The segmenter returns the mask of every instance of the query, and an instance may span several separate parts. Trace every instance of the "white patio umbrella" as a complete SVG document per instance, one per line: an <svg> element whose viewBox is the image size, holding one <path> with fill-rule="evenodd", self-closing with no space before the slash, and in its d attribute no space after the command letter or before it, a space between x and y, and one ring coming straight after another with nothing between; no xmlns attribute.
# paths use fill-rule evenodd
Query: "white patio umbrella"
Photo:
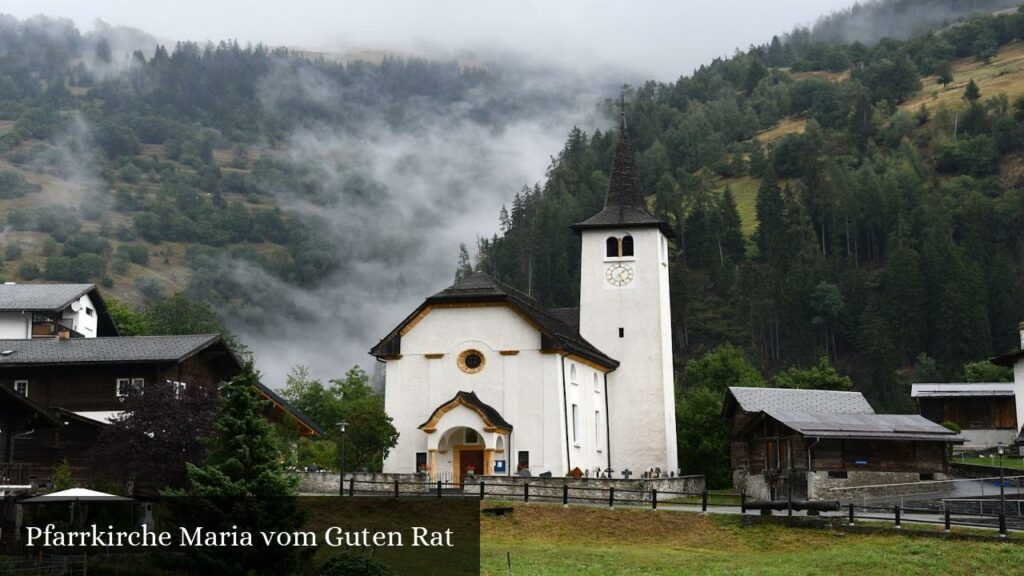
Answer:
<svg viewBox="0 0 1024 576"><path fill-rule="evenodd" d="M23 500L22 503L46 503L69 502L121 502L130 501L133 499L96 491L83 488L73 488L56 492Z"/></svg>

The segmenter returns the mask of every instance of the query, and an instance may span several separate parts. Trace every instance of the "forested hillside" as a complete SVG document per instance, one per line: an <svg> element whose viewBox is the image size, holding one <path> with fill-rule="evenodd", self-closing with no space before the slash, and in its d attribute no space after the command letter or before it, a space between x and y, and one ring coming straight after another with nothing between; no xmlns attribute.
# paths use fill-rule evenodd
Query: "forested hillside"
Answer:
<svg viewBox="0 0 1024 576"><path fill-rule="evenodd" d="M592 110L597 96L543 70L524 83L522 69L398 57L362 61L336 57L315 59L304 53L234 43L164 45L138 31L104 26L83 34L67 20L40 17L22 21L0 15L0 277L6 281L92 281L136 309L179 291L213 306L226 324L259 353L262 366L278 384L293 364L308 364L326 378L367 359L366 351L408 307L451 277L450 255L465 238L466 221L478 222L542 164L582 108ZM487 207L475 215L474 203Z"/></svg>
<svg viewBox="0 0 1024 576"><path fill-rule="evenodd" d="M1018 347L1017 321L1024 319L1024 11L978 15L934 33L870 44L825 42L828 19L813 33L801 31L708 65L673 83L648 82L627 91L627 116L651 210L678 230L671 261L674 341L678 366L725 342L739 346L769 375L791 365L810 366L827 357L883 410L910 409L908 382L962 377L963 365ZM600 210L615 133L573 131L552 163L544 184L522 190L500 217L501 233L480 242L478 267L528 290L552 306L574 305L578 295L578 240L564 231Z"/></svg>

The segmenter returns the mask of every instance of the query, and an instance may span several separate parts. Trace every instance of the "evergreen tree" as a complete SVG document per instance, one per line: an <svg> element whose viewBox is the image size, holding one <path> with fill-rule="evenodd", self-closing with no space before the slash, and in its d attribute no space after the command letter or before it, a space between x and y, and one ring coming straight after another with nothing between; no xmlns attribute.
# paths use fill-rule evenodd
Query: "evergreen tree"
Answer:
<svg viewBox="0 0 1024 576"><path fill-rule="evenodd" d="M767 170L758 190L756 200L756 210L758 225L755 235L756 244L763 258L772 258L778 255L781 250L784 236L784 202L781 190L773 168L769 165Z"/></svg>
<svg viewBox="0 0 1024 576"><path fill-rule="evenodd" d="M981 96L979 87L978 87L973 78L970 78L969 82L964 91L963 99L968 102L975 102L979 100Z"/></svg>
<svg viewBox="0 0 1024 576"><path fill-rule="evenodd" d="M737 263L744 259L746 248L746 239L743 233L741 218L735 198L730 187L728 185L723 192L719 205L719 219L721 223L721 238L720 242L724 253L732 262Z"/></svg>
<svg viewBox="0 0 1024 576"><path fill-rule="evenodd" d="M222 399L219 411L215 418L206 456L201 466L188 464L188 483L184 489L166 491L173 524L188 529L200 527L209 532L244 530L254 532L285 531L292 532L301 527L304 518L295 501L296 479L285 474L280 461L280 452L265 416L265 402L257 392L258 374L249 363L239 375L223 385L220 391ZM257 542L253 548L193 548L179 559L190 573L247 576L253 574L292 574L303 552L293 547L263 546Z"/></svg>
<svg viewBox="0 0 1024 576"><path fill-rule="evenodd" d="M469 253L465 243L460 243L459 250L459 258L454 280L458 281L467 277L474 272Z"/></svg>

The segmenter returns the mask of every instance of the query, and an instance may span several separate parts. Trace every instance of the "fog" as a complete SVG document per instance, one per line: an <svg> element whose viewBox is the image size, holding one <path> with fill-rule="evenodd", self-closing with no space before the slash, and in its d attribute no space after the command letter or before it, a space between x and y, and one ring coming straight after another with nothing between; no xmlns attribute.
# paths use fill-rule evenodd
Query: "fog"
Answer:
<svg viewBox="0 0 1024 576"><path fill-rule="evenodd" d="M118 30L118 26L136 27L170 45L176 40L216 41L227 38L334 53L375 51L475 61L501 72L502 82L489 88L522 103L511 117L483 123L469 113L474 102L457 102L445 108L425 107L402 126L370 116L356 128L341 129L329 124L305 125L288 136L283 154L297 164L311 166L333 197L324 205L311 205L286 191L271 191L287 209L314 214L329 221L332 237L345 259L341 272L318 287L297 287L284 283L256 266L225 258L224 266L239 279L253 301L269 303L262 327L227 318L230 325L254 352L267 384L280 388L291 366L304 364L320 378L339 377L354 363L373 371L374 361L366 352L428 295L452 283L460 242L473 249L477 237L495 234L499 209L523 186L540 181L574 125L588 131L608 128L608 119L596 110L600 99L616 95L618 85L651 79L672 80L713 59L815 20L822 14L851 4L845 0L778 0L770 3L729 0L715 3L566 1L555 4L530 1L492 3L437 0L431 2L321 3L297 0L286 5L228 0L213 3L184 0L175 3L75 2L64 0L7 0L2 11L24 18L39 14L71 18L84 30ZM261 103L271 111L286 97L328 106L346 100L339 88L317 75L269 75L260 88ZM345 180L356 174L372 183L373 196L347 197ZM146 37L120 32L126 47ZM495 94L479 93L470 98L491 99Z"/></svg>
<svg viewBox="0 0 1024 576"><path fill-rule="evenodd" d="M773 34L789 31L796 25L812 24L819 16L853 4L851 0L720 0L716 2L653 0L616 1L564 0L553 2L526 0L481 2L470 0L380 0L373 2L294 0L288 3L248 0L154 2L150 1L6 0L0 10L23 19L38 14L67 17L87 29L98 19L111 24L137 27L164 40L218 40L232 38L242 41L328 51L369 50L397 51L439 57L485 58L494 53L506 52L555 63L587 73L610 67L624 69L662 80L671 80L718 56L732 55L733 50L769 40Z"/></svg>

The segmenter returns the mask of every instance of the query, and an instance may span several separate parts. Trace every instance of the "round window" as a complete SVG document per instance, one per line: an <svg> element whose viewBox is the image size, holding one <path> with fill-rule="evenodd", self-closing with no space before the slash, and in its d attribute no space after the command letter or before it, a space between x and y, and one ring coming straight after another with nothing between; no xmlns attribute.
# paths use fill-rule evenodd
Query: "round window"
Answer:
<svg viewBox="0 0 1024 576"><path fill-rule="evenodd" d="M484 367L485 361L484 357L478 350L466 350L459 355L458 360L458 367L464 372L473 374L480 371Z"/></svg>

